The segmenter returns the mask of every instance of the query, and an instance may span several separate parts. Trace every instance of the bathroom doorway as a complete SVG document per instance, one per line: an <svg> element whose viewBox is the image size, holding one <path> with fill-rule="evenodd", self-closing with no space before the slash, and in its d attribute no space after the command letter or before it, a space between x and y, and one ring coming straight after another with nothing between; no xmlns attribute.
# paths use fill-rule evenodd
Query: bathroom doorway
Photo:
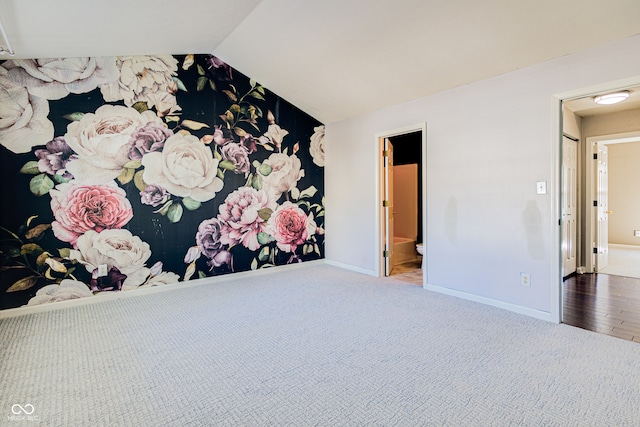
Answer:
<svg viewBox="0 0 640 427"><path fill-rule="evenodd" d="M396 279L420 285L426 284L426 264L425 237L426 219L425 215L426 205L425 195L426 191L426 176L425 163L426 139L423 133L425 129L416 128L402 132L394 133L379 137L381 173L380 184L382 205L381 217L381 238L382 244L381 271L383 276L392 276Z"/></svg>

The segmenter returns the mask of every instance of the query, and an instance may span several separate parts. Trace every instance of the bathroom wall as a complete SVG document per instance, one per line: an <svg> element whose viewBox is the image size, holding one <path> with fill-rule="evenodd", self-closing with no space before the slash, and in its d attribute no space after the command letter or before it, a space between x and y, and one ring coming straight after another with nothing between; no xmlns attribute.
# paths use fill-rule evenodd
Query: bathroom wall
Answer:
<svg viewBox="0 0 640 427"><path fill-rule="evenodd" d="M394 204L394 236L416 240L418 233L418 164L409 164L407 165L394 165L394 180L393 184L394 188L393 194Z"/></svg>
<svg viewBox="0 0 640 427"><path fill-rule="evenodd" d="M634 237L634 230L640 230L640 142L630 143L608 144L608 151L609 169L608 173L609 181L609 209L613 212L609 217L609 226L608 231L609 243L640 246L640 237Z"/></svg>
<svg viewBox="0 0 640 427"><path fill-rule="evenodd" d="M0 64L0 169L2 181L0 219L0 308L7 308L89 297L105 292L118 292L324 258L324 125L212 55L148 56L5 61Z"/></svg>

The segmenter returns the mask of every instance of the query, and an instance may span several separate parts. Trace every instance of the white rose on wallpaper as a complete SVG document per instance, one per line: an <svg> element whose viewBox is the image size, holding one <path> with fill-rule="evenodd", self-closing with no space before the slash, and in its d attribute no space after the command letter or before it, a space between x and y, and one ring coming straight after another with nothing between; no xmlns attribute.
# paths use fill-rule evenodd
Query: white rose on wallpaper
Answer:
<svg viewBox="0 0 640 427"><path fill-rule="evenodd" d="M150 245L139 238L126 229L109 229L97 233L91 229L77 239L77 247L88 272L92 272L102 264L106 264L109 271L114 266L127 277L122 285L122 290L128 290L136 288L145 282L151 271L145 265L151 254Z"/></svg>
<svg viewBox="0 0 640 427"><path fill-rule="evenodd" d="M172 78L177 75L178 61L172 55L161 55L157 56L129 56L117 58L117 66L120 71L120 78L114 83L100 87L105 101L110 102L124 100L125 105L131 106L137 102L146 102L149 108L155 107L160 116L181 110L176 104L175 93L176 85Z"/></svg>
<svg viewBox="0 0 640 427"><path fill-rule="evenodd" d="M150 276L146 282L138 287L140 288L165 285L168 284L178 283L180 277L176 274L172 272L164 272L164 271L158 274Z"/></svg>
<svg viewBox="0 0 640 427"><path fill-rule="evenodd" d="M217 175L219 161L213 157L211 149L200 141L196 136L190 135L176 134L165 140L163 152L151 152L144 155L141 162L144 167L143 179L147 184L160 186L176 196L183 197L189 197L200 202L205 202L214 198L216 193L223 188L223 182Z"/></svg>
<svg viewBox="0 0 640 427"><path fill-rule="evenodd" d="M93 296L93 294L85 283L70 279L63 279L60 284L53 284L45 286L37 291L35 296L30 299L27 305L37 305L75 299Z"/></svg>
<svg viewBox="0 0 640 427"><path fill-rule="evenodd" d="M4 63L4 67L9 70L9 77L17 84L26 87L31 94L50 100L62 99L71 93L76 94L89 92L104 84L108 84L117 80L119 75L116 65L115 57L86 57L84 58L18 59L11 59Z"/></svg>
<svg viewBox="0 0 640 427"><path fill-rule="evenodd" d="M84 114L81 120L70 123L64 136L67 143L77 154L78 158L67 163L66 168L74 177L77 182L89 184L100 184L108 182L119 176L123 169L123 165L129 161L129 144L132 134L147 123L156 122L163 127L162 120L158 118L154 112L149 110L141 113L132 108L121 106L103 105L93 113Z"/></svg>
<svg viewBox="0 0 640 427"><path fill-rule="evenodd" d="M298 180L304 176L304 170L301 169L301 164L300 160L295 154L290 156L282 153L273 153L262 163L271 167L271 172L266 176L261 173L263 188L270 196L274 200L279 199L282 193L287 192L296 186Z"/></svg>
<svg viewBox="0 0 640 427"><path fill-rule="evenodd" d="M28 153L34 146L43 145L54 138L54 126L47 117L49 113L49 104L45 99L29 94L26 88L17 85L8 78L8 71L0 66L0 143L9 150L15 153Z"/></svg>
<svg viewBox="0 0 640 427"><path fill-rule="evenodd" d="M315 164L321 167L324 167L325 161L324 141L325 129L324 124L318 127L314 127L314 133L311 137L310 142L310 146L309 151Z"/></svg>

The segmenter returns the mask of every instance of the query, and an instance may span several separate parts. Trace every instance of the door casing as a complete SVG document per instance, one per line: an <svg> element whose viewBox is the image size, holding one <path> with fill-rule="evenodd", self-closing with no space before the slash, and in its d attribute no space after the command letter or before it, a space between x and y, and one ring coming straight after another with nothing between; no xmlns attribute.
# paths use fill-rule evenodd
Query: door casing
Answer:
<svg viewBox="0 0 640 427"><path fill-rule="evenodd" d="M424 247L423 278L423 287L426 287L428 280L428 264L427 199L427 124L425 122L380 133L375 135L375 142L373 145L375 149L376 170L375 183L376 187L375 208L377 228L374 249L375 253L375 257L378 261L376 268L376 275L380 277L384 276L385 259L383 255L385 239L385 211L383 205L385 187L384 178L384 139L416 132L421 132L422 140L422 175L420 178L422 181L422 239Z"/></svg>

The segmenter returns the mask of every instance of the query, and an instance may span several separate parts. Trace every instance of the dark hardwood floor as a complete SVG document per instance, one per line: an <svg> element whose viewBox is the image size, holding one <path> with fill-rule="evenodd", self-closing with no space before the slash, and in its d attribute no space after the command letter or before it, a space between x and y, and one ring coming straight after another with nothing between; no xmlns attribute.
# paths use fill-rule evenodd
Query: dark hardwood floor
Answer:
<svg viewBox="0 0 640 427"><path fill-rule="evenodd" d="M568 278L563 283L563 323L593 331L640 343L640 279L618 276L599 274L582 274Z"/></svg>

